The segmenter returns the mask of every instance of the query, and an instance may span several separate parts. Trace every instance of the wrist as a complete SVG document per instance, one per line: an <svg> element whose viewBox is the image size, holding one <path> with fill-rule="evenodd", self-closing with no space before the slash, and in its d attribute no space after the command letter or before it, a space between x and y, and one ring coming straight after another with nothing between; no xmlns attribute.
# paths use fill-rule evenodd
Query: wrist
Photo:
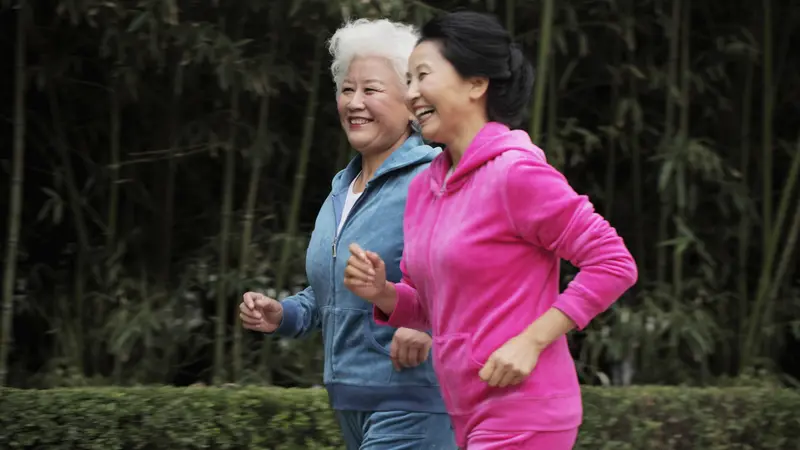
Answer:
<svg viewBox="0 0 800 450"><path fill-rule="evenodd" d="M373 304L385 314L390 317L396 305L396 290L393 283L385 280L384 286L380 293L375 298Z"/></svg>
<svg viewBox="0 0 800 450"><path fill-rule="evenodd" d="M534 347L539 350L543 350L555 341L565 335L571 330L575 328L575 323L567 316L559 310L555 308L551 308L523 331L524 338Z"/></svg>
<svg viewBox="0 0 800 450"><path fill-rule="evenodd" d="M549 346L553 341L546 336L545 336L537 326L536 328L535 323L525 329L521 334L524 340L532 347L541 352Z"/></svg>

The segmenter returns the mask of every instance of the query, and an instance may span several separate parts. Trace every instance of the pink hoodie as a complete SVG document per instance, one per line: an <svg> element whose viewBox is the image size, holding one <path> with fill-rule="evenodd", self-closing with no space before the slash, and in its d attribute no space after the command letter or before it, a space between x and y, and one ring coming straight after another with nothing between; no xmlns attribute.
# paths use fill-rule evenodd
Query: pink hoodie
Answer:
<svg viewBox="0 0 800 450"><path fill-rule="evenodd" d="M518 386L491 388L477 375L492 352L525 329L552 306L562 311L582 329L616 300L637 281L637 266L616 230L596 212L587 197L576 194L562 174L548 164L543 153L523 131L511 131L500 123L488 123L474 139L450 178L444 181L452 159L444 151L410 185L404 221L405 246L401 267L404 277L396 286L399 299L390 318L375 308L375 322L394 326L434 330L433 364L461 448L471 431L551 431L573 429L582 423L582 406L576 370L565 337L558 338L541 355L533 374ZM559 266L561 258L569 261L581 270L563 293L559 293Z"/></svg>

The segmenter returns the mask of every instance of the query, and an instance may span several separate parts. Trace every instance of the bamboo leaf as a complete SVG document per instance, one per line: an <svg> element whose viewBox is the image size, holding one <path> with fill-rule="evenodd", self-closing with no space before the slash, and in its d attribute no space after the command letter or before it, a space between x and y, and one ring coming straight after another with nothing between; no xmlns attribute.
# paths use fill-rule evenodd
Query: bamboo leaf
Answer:
<svg viewBox="0 0 800 450"><path fill-rule="evenodd" d="M129 33L135 32L140 30L144 25L151 17L150 11L141 11L137 16L129 25L126 31Z"/></svg>

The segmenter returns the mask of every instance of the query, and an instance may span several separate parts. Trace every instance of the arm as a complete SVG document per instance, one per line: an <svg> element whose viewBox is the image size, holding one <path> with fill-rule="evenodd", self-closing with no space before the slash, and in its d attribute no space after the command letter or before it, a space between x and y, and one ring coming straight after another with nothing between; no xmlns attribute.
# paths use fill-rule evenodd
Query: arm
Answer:
<svg viewBox="0 0 800 450"><path fill-rule="evenodd" d="M297 338L302 338L320 327L320 321L319 312L316 303L313 289L310 286L300 292L283 300L281 303L283 310L283 315L281 323L274 333L282 337Z"/></svg>
<svg viewBox="0 0 800 450"><path fill-rule="evenodd" d="M528 158L512 162L507 173L507 185L504 191L506 211L513 226L524 239L555 253L559 258L567 260L579 269L579 273L559 296L552 308L533 323L525 332L538 344L545 346L574 328L583 329L596 316L605 310L636 282L638 275L636 264L621 238L610 224L596 212L587 197L579 195L570 187L564 176L544 161Z"/></svg>
<svg viewBox="0 0 800 450"><path fill-rule="evenodd" d="M405 268L405 261L404 256L400 264L403 279L398 283L386 282L384 290L374 301L373 318L378 325L387 325L397 328L403 327L421 330L431 330L431 324L423 306L417 290L409 277Z"/></svg>

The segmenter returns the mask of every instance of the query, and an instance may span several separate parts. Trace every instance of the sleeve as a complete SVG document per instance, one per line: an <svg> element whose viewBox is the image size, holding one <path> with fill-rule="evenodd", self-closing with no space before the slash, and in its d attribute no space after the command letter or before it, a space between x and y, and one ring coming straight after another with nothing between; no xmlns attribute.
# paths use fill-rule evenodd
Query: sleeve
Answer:
<svg viewBox="0 0 800 450"><path fill-rule="evenodd" d="M301 338L305 337L313 331L319 328L321 324L318 308L316 304L313 288L309 286L302 291L285 299L281 303L283 310L283 317L281 323L274 333L272 333L283 337L296 338Z"/></svg>
<svg viewBox="0 0 800 450"><path fill-rule="evenodd" d="M560 258L568 261L579 269L579 273L559 296L553 306L571 318L579 329L584 329L593 318L607 309L638 280L638 271L635 261L616 230L597 212L586 195L578 195L571 187L563 175L544 161L530 158L513 161L508 169L504 194L506 211L513 226L522 238L555 253Z"/></svg>
<svg viewBox="0 0 800 450"><path fill-rule="evenodd" d="M401 260L400 267L402 274L402 281L393 284L396 292L396 301L393 313L389 316L375 306L373 308L373 317L376 323L380 325L386 325L398 328L402 327L415 329L427 332L431 327L429 318L419 294L413 283L407 273L405 266L405 254Z"/></svg>

